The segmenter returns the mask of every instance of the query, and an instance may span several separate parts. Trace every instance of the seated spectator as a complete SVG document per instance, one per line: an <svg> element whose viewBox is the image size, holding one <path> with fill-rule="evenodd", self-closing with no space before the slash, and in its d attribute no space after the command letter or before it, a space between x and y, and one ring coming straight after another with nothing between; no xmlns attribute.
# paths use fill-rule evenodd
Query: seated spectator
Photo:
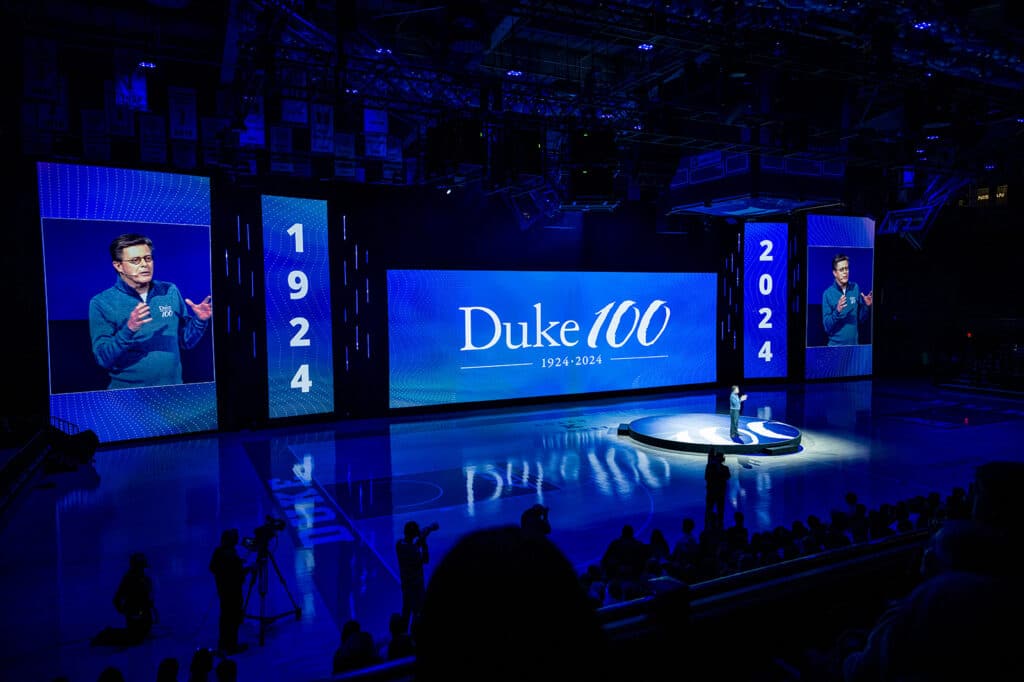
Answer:
<svg viewBox="0 0 1024 682"><path fill-rule="evenodd" d="M606 593L607 582L599 566L593 563L581 577L581 585L595 608L599 608L604 604Z"/></svg>
<svg viewBox="0 0 1024 682"><path fill-rule="evenodd" d="M846 532L848 525L847 518L845 512L834 510L831 515L831 521L827 529L824 544L825 549L835 549L853 544Z"/></svg>
<svg viewBox="0 0 1024 682"><path fill-rule="evenodd" d="M684 518L681 525L682 534L677 540L672 550L671 559L675 562L681 565L686 564L692 564L696 562L699 551L699 543L697 538L694 534L695 528L695 521L691 518Z"/></svg>
<svg viewBox="0 0 1024 682"><path fill-rule="evenodd" d="M901 501L896 504L894 513L895 519L895 529L897 533L905 533L914 530L914 524L910 516L909 506L906 501Z"/></svg>
<svg viewBox="0 0 1024 682"><path fill-rule="evenodd" d="M803 540L809 535L809 531L803 521L798 518L791 523L791 534L793 541L799 545L802 544Z"/></svg>
<svg viewBox="0 0 1024 682"><path fill-rule="evenodd" d="M634 537L634 530L631 525L627 524L622 527L621 535L610 542L601 560L601 566L607 576L611 577L617 575L626 578L638 579L644 568L648 554L648 547L638 539Z"/></svg>
<svg viewBox="0 0 1024 682"><path fill-rule="evenodd" d="M563 553L550 540L525 535L519 527L504 526L472 531L460 538L437 566L427 586L416 646L415 679L419 682L438 680L528 680L540 677L556 680L589 680L610 678L607 642L596 613L581 588L575 570ZM494 599L481 599L481 595L492 595Z"/></svg>
<svg viewBox="0 0 1024 682"><path fill-rule="evenodd" d="M409 657L414 655L414 645L412 637L408 632L406 628L405 621L402 617L401 613L393 613L390 618L389 623L389 630L391 638L388 644L385 656L386 660L393 660L401 658Z"/></svg>
<svg viewBox="0 0 1024 682"><path fill-rule="evenodd" d="M625 601L624 590L624 581L620 578L616 577L608 580L606 588L606 594L604 602L605 607Z"/></svg>
<svg viewBox="0 0 1024 682"><path fill-rule="evenodd" d="M876 680L1005 680L1024 679L1024 659L1019 655L1016 628L1007 626L1018 618L1024 604L1020 588L1010 582L988 576L953 571L940 574L923 582L882 616L871 631L863 648L847 655L842 663L844 682Z"/></svg>
<svg viewBox="0 0 1024 682"><path fill-rule="evenodd" d="M844 495L845 506L845 510L848 516L852 516L854 513L858 504L858 497L855 492L849 491Z"/></svg>
<svg viewBox="0 0 1024 682"><path fill-rule="evenodd" d="M849 519L849 530L851 539L855 544L869 541L869 534L867 514L867 509L865 505L861 503L857 503L853 513Z"/></svg>
<svg viewBox="0 0 1024 682"><path fill-rule="evenodd" d="M549 508L538 503L525 510L521 515L520 523L521 529L525 532L539 536L546 536L550 535L552 529L549 521Z"/></svg>
<svg viewBox="0 0 1024 682"><path fill-rule="evenodd" d="M967 493L963 487L955 487L946 502L947 514L947 519L966 520L970 518L972 513L971 502L968 497Z"/></svg>
<svg viewBox="0 0 1024 682"><path fill-rule="evenodd" d="M179 670L179 662L177 658L171 657L167 657L160 661L157 672L157 682L177 682Z"/></svg>
<svg viewBox="0 0 1024 682"><path fill-rule="evenodd" d="M807 533L801 541L801 552L805 555L814 554L822 551L824 544L826 529L818 517L810 514L807 518Z"/></svg>
<svg viewBox="0 0 1024 682"><path fill-rule="evenodd" d="M119 668L113 666L109 666L103 670L97 678L97 682L126 682L123 674Z"/></svg>
<svg viewBox="0 0 1024 682"><path fill-rule="evenodd" d="M785 534L776 536L776 542L780 549L783 561L788 561L800 557L800 551L798 546L793 540L786 529L782 528Z"/></svg>
<svg viewBox="0 0 1024 682"><path fill-rule="evenodd" d="M651 531L650 541L648 545L648 558L653 559L661 563L666 562L670 559L671 553L667 540L660 529L656 528Z"/></svg>
<svg viewBox="0 0 1024 682"><path fill-rule="evenodd" d="M887 522L883 513L879 510L869 510L867 520L869 537L872 541L892 536L894 532Z"/></svg>
<svg viewBox="0 0 1024 682"><path fill-rule="evenodd" d="M733 515L734 525L726 529L726 541L729 547L730 551L735 552L746 549L748 542L748 530L744 524L745 520L744 514L740 511L735 511Z"/></svg>
<svg viewBox="0 0 1024 682"><path fill-rule="evenodd" d="M205 648L199 648L194 652L190 664L188 682L207 682L209 673L213 671L214 663L214 656L212 650Z"/></svg>
<svg viewBox="0 0 1024 682"><path fill-rule="evenodd" d="M360 624L354 620L349 620L342 626L341 639L339 646L334 653L332 670L334 674L355 670L380 663L371 634L362 630Z"/></svg>
<svg viewBox="0 0 1024 682"><path fill-rule="evenodd" d="M942 573L954 571L992 575L1009 575L1020 571L1019 563L1008 560L1009 547L1003 536L985 525L972 521L948 520L931 535L922 555L921 572L924 577L933 577Z"/></svg>
<svg viewBox="0 0 1024 682"><path fill-rule="evenodd" d="M215 672L216 682L237 682L238 678L238 671L237 662L230 658L224 658L215 666Z"/></svg>
<svg viewBox="0 0 1024 682"><path fill-rule="evenodd" d="M975 473L972 519L1008 536L1020 539L1024 527L1021 523L1021 504L1018 497L1024 480L1024 462L1016 461L993 461L979 466Z"/></svg>

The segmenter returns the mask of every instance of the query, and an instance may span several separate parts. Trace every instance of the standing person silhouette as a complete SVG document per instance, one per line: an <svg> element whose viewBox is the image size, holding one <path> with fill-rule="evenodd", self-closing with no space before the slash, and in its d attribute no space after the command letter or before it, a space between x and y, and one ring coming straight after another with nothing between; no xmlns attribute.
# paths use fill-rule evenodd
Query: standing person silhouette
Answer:
<svg viewBox="0 0 1024 682"><path fill-rule="evenodd" d="M218 649L225 656L246 651L247 645L238 643L238 631L244 618L243 586L245 577L248 572L236 549L239 539L238 529L229 529L222 532L220 545L215 549L210 560L209 569L214 575L220 607L219 624Z"/></svg>
<svg viewBox="0 0 1024 682"><path fill-rule="evenodd" d="M434 524L422 529L416 521L410 521L405 524L403 531L404 537L395 543L399 570L402 599L402 608L401 615L408 631L413 633L422 608L425 589L424 567L429 561L429 551L426 537L438 527Z"/></svg>
<svg viewBox="0 0 1024 682"><path fill-rule="evenodd" d="M709 452L705 470L706 492L706 503L705 528L714 528L720 531L724 526L725 502L727 486L731 473L725 462L725 454L718 452L713 447Z"/></svg>

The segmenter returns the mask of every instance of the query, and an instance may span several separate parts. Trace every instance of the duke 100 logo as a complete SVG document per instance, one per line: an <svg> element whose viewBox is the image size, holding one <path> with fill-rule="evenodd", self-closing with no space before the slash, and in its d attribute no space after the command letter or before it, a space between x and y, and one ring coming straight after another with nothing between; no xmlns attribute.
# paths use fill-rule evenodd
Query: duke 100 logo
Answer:
<svg viewBox="0 0 1024 682"><path fill-rule="evenodd" d="M576 320L552 320L544 323L542 304L538 302L532 306L534 313L531 319L523 321L503 321L497 312L485 306L471 306L459 307L464 317L464 343L459 351L472 351L489 349L504 341L505 347L512 350L530 348L574 347L580 343L581 324ZM634 338L644 347L653 346L666 330L672 312L664 300L654 299L642 313L635 300L611 301L595 313L595 319L586 334L586 346L595 350L602 335L607 345L613 348L620 348ZM656 326L660 320L660 327L652 335L652 323Z"/></svg>

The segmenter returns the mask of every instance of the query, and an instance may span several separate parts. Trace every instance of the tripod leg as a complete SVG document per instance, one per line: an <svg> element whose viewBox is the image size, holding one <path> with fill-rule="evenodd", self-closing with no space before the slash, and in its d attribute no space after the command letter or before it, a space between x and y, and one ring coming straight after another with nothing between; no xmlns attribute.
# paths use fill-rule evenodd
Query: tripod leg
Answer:
<svg viewBox="0 0 1024 682"><path fill-rule="evenodd" d="M247 591L245 600L243 604L243 615L247 614L248 609L248 605L255 583L255 575L250 581L249 587Z"/></svg>
<svg viewBox="0 0 1024 682"><path fill-rule="evenodd" d="M292 605L295 611L296 617L297 620L301 618L301 609L293 596L289 590L274 556L270 556L274 569L280 582Z"/></svg>

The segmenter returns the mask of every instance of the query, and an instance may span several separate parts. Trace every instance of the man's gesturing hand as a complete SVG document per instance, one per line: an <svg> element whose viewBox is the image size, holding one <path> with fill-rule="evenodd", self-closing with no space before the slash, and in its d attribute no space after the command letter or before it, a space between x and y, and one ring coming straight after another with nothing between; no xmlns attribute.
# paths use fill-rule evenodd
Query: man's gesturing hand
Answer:
<svg viewBox="0 0 1024 682"><path fill-rule="evenodd" d="M140 329L142 325L152 321L150 307L145 303L139 302L132 311L128 319L127 325L130 331L136 332Z"/></svg>
<svg viewBox="0 0 1024 682"><path fill-rule="evenodd" d="M185 301L200 320L208 320L212 314L212 296L207 296L203 301L198 304L194 303L191 299L186 298Z"/></svg>

